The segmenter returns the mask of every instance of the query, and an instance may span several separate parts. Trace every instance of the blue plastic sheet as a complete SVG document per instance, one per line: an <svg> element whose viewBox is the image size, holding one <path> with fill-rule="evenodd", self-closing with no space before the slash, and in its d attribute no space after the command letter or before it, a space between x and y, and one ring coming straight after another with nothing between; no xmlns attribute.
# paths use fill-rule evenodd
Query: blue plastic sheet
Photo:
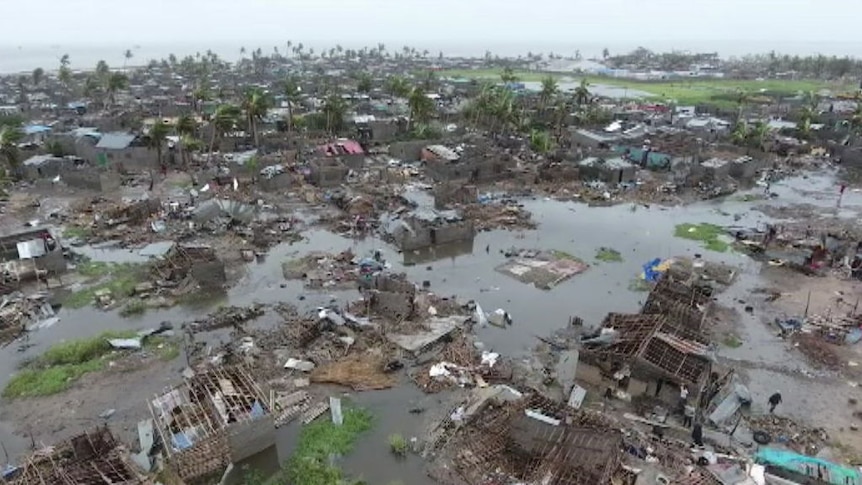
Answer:
<svg viewBox="0 0 862 485"><path fill-rule="evenodd" d="M643 265L643 269L644 279L648 282L653 283L657 281L660 277L662 273L655 269L661 264L661 258L657 258Z"/></svg>
<svg viewBox="0 0 862 485"><path fill-rule="evenodd" d="M772 448L762 448L754 457L759 464L770 465L814 478L822 477L823 482L832 485L862 485L862 475L855 469L843 466L818 458L802 455L789 451Z"/></svg>

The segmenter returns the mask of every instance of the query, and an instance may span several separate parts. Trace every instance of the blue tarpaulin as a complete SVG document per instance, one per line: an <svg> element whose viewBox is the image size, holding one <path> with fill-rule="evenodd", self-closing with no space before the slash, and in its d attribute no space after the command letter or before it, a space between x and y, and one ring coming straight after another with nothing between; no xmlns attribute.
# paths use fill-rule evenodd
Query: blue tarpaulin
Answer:
<svg viewBox="0 0 862 485"><path fill-rule="evenodd" d="M661 263L661 258L657 258L643 265L643 269L644 279L648 282L652 283L657 281L662 273L656 269Z"/></svg>

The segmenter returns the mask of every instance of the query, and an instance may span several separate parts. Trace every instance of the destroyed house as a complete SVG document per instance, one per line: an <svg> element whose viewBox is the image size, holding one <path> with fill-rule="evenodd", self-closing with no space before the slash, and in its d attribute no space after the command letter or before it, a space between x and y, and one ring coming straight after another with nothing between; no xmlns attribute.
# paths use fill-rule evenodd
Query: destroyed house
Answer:
<svg viewBox="0 0 862 485"><path fill-rule="evenodd" d="M708 342L700 333L673 322L666 315L650 314L623 314L611 313L604 320L600 336L582 340L583 348L577 371L579 378L596 383L603 384L601 376L589 375L597 369L604 376L611 376L633 395L639 395L650 391L658 395L662 388L658 382L671 382L679 386L683 385L698 392L703 387L711 369Z"/></svg>
<svg viewBox="0 0 862 485"><path fill-rule="evenodd" d="M324 157L337 159L347 167L351 169L357 170L361 168L365 159L365 153L359 142L347 139L339 139L334 142L322 145L317 149Z"/></svg>
<svg viewBox="0 0 862 485"><path fill-rule="evenodd" d="M35 453L20 467L7 467L0 482L9 485L135 485L144 483L140 476L130 467L119 448L119 444L106 426L78 435L57 445Z"/></svg>
<svg viewBox="0 0 862 485"><path fill-rule="evenodd" d="M309 162L309 181L314 185L320 187L333 187L341 185L345 180L349 172L349 168L338 158L319 158Z"/></svg>
<svg viewBox="0 0 862 485"><path fill-rule="evenodd" d="M493 182L510 177L517 164L516 160L506 153L490 153L473 147L466 156L441 145L430 145L422 150L421 158L425 165L428 175L436 182L467 180L471 183L484 182Z"/></svg>
<svg viewBox="0 0 862 485"><path fill-rule="evenodd" d="M415 250L448 243L470 240L475 236L475 229L472 222L464 219L455 211L416 210L399 219L390 222L387 232L393 238L396 245L403 251Z"/></svg>
<svg viewBox="0 0 862 485"><path fill-rule="evenodd" d="M224 367L220 366L207 369L194 375L184 383L153 399L149 403L157 434L164 444L168 463L182 479L188 481L222 473L229 463L243 460L275 444L274 427L270 403L263 391L242 366Z"/></svg>
<svg viewBox="0 0 862 485"><path fill-rule="evenodd" d="M455 452L454 467L462 483L473 485L485 484L490 473L507 478L501 482L518 481L529 483L548 483L560 485L609 485L621 470L623 435L599 415L578 410L543 397L533 391L522 392L511 389L508 397L501 401L493 397L481 404L449 446ZM444 478L443 483L456 483Z"/></svg>
<svg viewBox="0 0 862 485"><path fill-rule="evenodd" d="M636 167L632 164L618 157L607 158L593 157L588 157L578 163L578 167L580 178L585 181L598 181L610 184L619 184L631 182L636 179Z"/></svg>
<svg viewBox="0 0 862 485"><path fill-rule="evenodd" d="M651 290L643 307L642 313L662 315L666 316L670 322L677 326L696 332L701 332L712 304L711 292L708 287L690 285L674 279L672 276L668 275L661 278L655 287Z"/></svg>
<svg viewBox="0 0 862 485"><path fill-rule="evenodd" d="M154 276L163 280L175 282L192 281L201 287L213 289L222 287L226 281L225 264L217 258L214 248L204 245L186 245L172 244L170 247L152 267Z"/></svg>
<svg viewBox="0 0 862 485"><path fill-rule="evenodd" d="M0 235L0 295L8 293L19 287L21 283L42 277L49 274L60 274L66 271L66 262L60 242L55 238L47 227L25 229Z"/></svg>

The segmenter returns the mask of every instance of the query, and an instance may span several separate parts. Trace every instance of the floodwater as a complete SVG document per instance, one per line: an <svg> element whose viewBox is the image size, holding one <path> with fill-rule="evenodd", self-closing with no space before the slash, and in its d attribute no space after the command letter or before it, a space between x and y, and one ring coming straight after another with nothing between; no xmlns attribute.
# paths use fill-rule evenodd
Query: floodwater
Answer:
<svg viewBox="0 0 862 485"><path fill-rule="evenodd" d="M395 271L404 271L415 282L429 281L431 290L443 295L457 295L462 302L474 298L487 312L501 307L510 313L515 323L506 329L494 327L476 328L477 338L489 348L508 356L523 355L536 344L536 336L545 336L564 326L570 316L581 316L588 326L598 325L608 312L637 312L647 293L628 290L644 263L652 259L702 254L705 258L730 264L739 269L739 282L720 296L722 303L741 310L741 303L760 282L761 265L738 253L712 253L700 247L700 243L673 237L675 225L688 222L747 227L766 224L770 219L752 207L765 202L742 202L734 197L682 207L667 208L626 205L597 207L539 199L523 201L526 208L532 212L540 228L528 231L494 231L477 234L473 242L417 253L400 254L392 247L375 238L353 241L322 230L307 231L304 242L274 247L262 262L249 264L245 276L223 296L215 295L223 303L234 305L285 302L307 309L335 301L342 304L359 295L354 291L308 291L298 281L284 281L280 264L312 250L337 252L350 248L358 255L379 249ZM375 428L366 435L356 450L342 461L347 471L376 484L397 480L425 484L419 457L397 460L388 451L386 437L393 433L421 437L425 416L409 414L410 407L437 408L445 395L426 396L409 383L392 390L351 394L351 400L374 411L376 418ZM795 413L822 411L810 391L794 388L793 381L814 374L788 351L787 343L774 336L758 315L742 314L741 348L720 348L719 359L746 370L754 398L760 403L779 385L793 401ZM48 346L61 340L92 336L109 329L138 329L169 321L177 325L202 315L212 308L198 306L151 311L138 318L125 319L93 308L59 311L60 323L30 335L30 348L18 353L16 344L0 350L0 386L4 386L19 362L41 354ZM506 260L501 251L514 247L552 249L568 252L591 264L591 268L549 291L535 289L494 270ZM831 173L816 177L798 178L773 183L771 189L780 196L766 203L777 205L807 203L827 210L835 205L838 190ZM254 466L272 470L289 456L299 428L295 423L279 430L277 450L253 459ZM29 442L10 433L14 423L0 423L0 438L12 457L24 452ZM851 217L862 204L862 193L847 192L839 215ZM615 248L625 259L620 263L597 262L594 257L600 247ZM104 248L88 251L96 259L122 260L120 254Z"/></svg>

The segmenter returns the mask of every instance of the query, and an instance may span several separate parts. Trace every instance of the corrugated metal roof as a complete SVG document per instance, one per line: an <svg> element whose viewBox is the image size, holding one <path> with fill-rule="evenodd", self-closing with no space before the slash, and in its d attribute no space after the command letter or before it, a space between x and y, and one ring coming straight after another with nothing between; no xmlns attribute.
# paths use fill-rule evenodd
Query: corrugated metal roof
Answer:
<svg viewBox="0 0 862 485"><path fill-rule="evenodd" d="M120 132L109 133L103 134L96 146L96 148L121 150L129 147L131 143L135 140L136 136L128 133Z"/></svg>

